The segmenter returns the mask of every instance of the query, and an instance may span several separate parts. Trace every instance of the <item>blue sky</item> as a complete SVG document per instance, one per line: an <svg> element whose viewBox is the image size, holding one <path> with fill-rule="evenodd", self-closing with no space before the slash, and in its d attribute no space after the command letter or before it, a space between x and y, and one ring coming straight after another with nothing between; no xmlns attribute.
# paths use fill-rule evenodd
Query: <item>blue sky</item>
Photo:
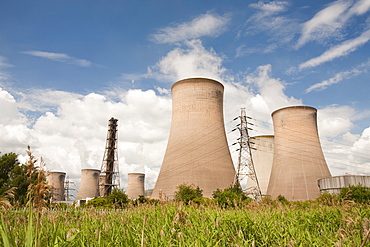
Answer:
<svg viewBox="0 0 370 247"><path fill-rule="evenodd" d="M153 187L163 156L169 132L171 113L170 86L179 79L198 76L216 79L225 85L225 113L226 131L234 126L228 122L238 115L241 107L245 107L249 114L268 128L256 130L253 134L272 133L270 114L276 109L291 105L309 105L318 109L320 136L329 167L333 175L349 174L370 174L370 102L369 98L370 40L370 0L345 1L143 1L0 1L0 123L1 127L0 152L18 152L22 156L27 145L32 147L37 155L44 157L49 169L64 170L78 183L80 169L86 167L100 167L106 135L108 119L113 116L119 119L120 142L120 168L124 185L127 172L144 171L147 176L147 188ZM230 144L236 136L228 135Z"/></svg>

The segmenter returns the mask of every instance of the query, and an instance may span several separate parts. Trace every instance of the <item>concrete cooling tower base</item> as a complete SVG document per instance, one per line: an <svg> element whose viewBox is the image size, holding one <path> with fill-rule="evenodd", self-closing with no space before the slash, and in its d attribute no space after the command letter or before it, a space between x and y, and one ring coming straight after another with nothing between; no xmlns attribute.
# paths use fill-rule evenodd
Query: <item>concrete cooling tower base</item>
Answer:
<svg viewBox="0 0 370 247"><path fill-rule="evenodd" d="M232 185L235 175L235 171L229 151L224 127L223 110L223 85L215 80L200 78L192 78L176 82L172 87L172 120L170 134L166 151L160 173L153 191L152 198L159 198L160 191L167 198L173 197L178 185L185 183L199 186L203 191L203 196L210 197L217 188L224 189Z"/></svg>
<svg viewBox="0 0 370 247"><path fill-rule="evenodd" d="M281 194L289 200L297 201L312 200L316 199L320 194L317 182L318 179L331 176L322 151L318 135L317 124L317 109L305 106L293 106L276 110L272 114L274 129L274 157L270 180L267 192L271 197L275 198Z"/></svg>

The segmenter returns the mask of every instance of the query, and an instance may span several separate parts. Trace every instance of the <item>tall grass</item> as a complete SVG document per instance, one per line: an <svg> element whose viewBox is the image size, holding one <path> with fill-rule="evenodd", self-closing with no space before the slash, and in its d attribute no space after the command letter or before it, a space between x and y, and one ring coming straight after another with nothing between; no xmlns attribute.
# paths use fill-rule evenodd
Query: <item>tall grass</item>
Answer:
<svg viewBox="0 0 370 247"><path fill-rule="evenodd" d="M31 210L3 210L0 224L1 244L5 246L169 246L359 246L368 244L366 240L369 230L370 209L367 205L350 204L326 206L315 203L263 204L258 205L251 203L242 207L231 209L222 209L213 205L205 206L191 205L187 206L173 203L157 205L144 205L118 210L111 209L107 210L72 208L42 211L39 232L36 231L37 218Z"/></svg>

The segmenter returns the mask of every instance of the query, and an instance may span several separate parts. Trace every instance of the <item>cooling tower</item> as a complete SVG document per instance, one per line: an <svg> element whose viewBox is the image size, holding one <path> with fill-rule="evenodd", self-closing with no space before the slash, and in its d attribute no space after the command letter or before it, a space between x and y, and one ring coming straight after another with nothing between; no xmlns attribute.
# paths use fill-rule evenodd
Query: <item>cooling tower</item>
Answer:
<svg viewBox="0 0 370 247"><path fill-rule="evenodd" d="M47 184L51 186L51 189L52 201L64 201L65 199L65 189L64 184L65 186L65 180L66 174L65 172L55 171L50 171L47 177Z"/></svg>
<svg viewBox="0 0 370 247"><path fill-rule="evenodd" d="M297 201L312 200L316 199L320 195L317 183L318 179L331 176L322 151L318 135L317 122L317 109L305 106L294 106L276 110L272 114L274 129L274 157L270 180L267 193L274 198L281 194L289 200Z"/></svg>
<svg viewBox="0 0 370 247"><path fill-rule="evenodd" d="M91 168L89 169L82 169L81 174L81 180L80 187L77 194L76 200L83 200L87 198L92 198L99 197L99 182L100 170Z"/></svg>
<svg viewBox="0 0 370 247"><path fill-rule="evenodd" d="M154 198L159 198L160 193L168 198L173 197L178 185L185 183L192 184L200 187L203 191L203 196L210 197L217 188L224 189L230 186L233 182L235 175L235 171L229 151L225 132L223 114L223 94L224 88L222 84L214 80L201 78L191 78L176 82L172 87L172 119L170 133L166 151L162 165L152 196Z"/></svg>
<svg viewBox="0 0 370 247"><path fill-rule="evenodd" d="M269 183L273 160L274 148L274 135L262 135L260 136L250 137L250 143L254 167L262 195L266 195L267 189ZM256 187L256 183L252 179L248 179L246 187L247 189Z"/></svg>
<svg viewBox="0 0 370 247"><path fill-rule="evenodd" d="M140 196L144 196L145 194L144 184L145 178L145 174L141 173L128 173L128 184L126 194L128 195L129 199L135 199L139 197Z"/></svg>

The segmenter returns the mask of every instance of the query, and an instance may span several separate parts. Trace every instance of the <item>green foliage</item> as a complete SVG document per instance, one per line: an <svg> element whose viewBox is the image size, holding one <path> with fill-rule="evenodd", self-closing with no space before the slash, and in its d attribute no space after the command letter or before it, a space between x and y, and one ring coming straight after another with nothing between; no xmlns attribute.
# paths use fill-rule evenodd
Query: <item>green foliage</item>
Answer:
<svg viewBox="0 0 370 247"><path fill-rule="evenodd" d="M344 200L348 200L353 201L357 203L369 204L370 202L370 188L361 186L362 185L358 185L356 186L351 186L344 188L342 188L339 194L339 197Z"/></svg>
<svg viewBox="0 0 370 247"><path fill-rule="evenodd" d="M112 208L112 203L110 203L106 197L98 197L93 199L92 199L88 201L86 205L89 206L91 206L97 208Z"/></svg>
<svg viewBox="0 0 370 247"><path fill-rule="evenodd" d="M107 196L107 202L112 204L116 207L122 207L126 205L129 201L128 197L124 192L124 191L117 188L114 188L111 193L111 194Z"/></svg>
<svg viewBox="0 0 370 247"><path fill-rule="evenodd" d="M253 199L248 198L243 191L240 185L239 184L235 184L226 189L222 190L218 189L217 190L213 192L213 197L217 205L218 205L223 208L240 206L243 202L247 203L251 201Z"/></svg>
<svg viewBox="0 0 370 247"><path fill-rule="evenodd" d="M7 190L13 186L10 186L9 184L9 176L11 171L15 166L19 165L18 158L17 160L17 155L14 153L5 153L7 154L0 155L0 194L1 194Z"/></svg>
<svg viewBox="0 0 370 247"><path fill-rule="evenodd" d="M198 203L202 200L199 199L203 197L202 190L198 187L200 186L196 186L193 184L190 185L186 183L183 184L181 184L177 187L177 191L175 191L175 201L184 202L182 203L188 204L192 201L196 203Z"/></svg>
<svg viewBox="0 0 370 247"><path fill-rule="evenodd" d="M304 210L299 208L293 203L284 205L274 200L280 206L276 207L251 203L239 209L226 210L211 206L205 207L196 205L180 206L176 203L163 203L156 205L142 204L135 207L128 207L123 210L111 209L99 210L88 208L78 208L70 207L66 209L54 210L45 210L41 215L40 231L36 231L36 214L30 210L18 210L0 211L0 246L146 246L362 246L368 246L367 235L370 211L369 206L358 204L355 208L348 204L329 206L320 205L316 202L308 202L308 206Z"/></svg>
<svg viewBox="0 0 370 247"><path fill-rule="evenodd" d="M37 174L36 173L31 181L27 179L27 177L26 173L27 167L26 166L22 164L23 165L18 165L13 168L10 172L9 177L9 183L8 181L9 186L17 188L14 193L14 198L13 203L18 204L18 206L21 206L26 204L27 200L27 193L28 187L31 183L31 182L36 180L37 176Z"/></svg>
<svg viewBox="0 0 370 247"><path fill-rule="evenodd" d="M319 203L323 205L327 205L329 206L337 204L341 203L340 202L340 198L338 194L333 194L326 192L321 194L320 195L316 200Z"/></svg>
<svg viewBox="0 0 370 247"><path fill-rule="evenodd" d="M278 195L277 198L278 201L283 204L287 204L290 202L282 195Z"/></svg>

